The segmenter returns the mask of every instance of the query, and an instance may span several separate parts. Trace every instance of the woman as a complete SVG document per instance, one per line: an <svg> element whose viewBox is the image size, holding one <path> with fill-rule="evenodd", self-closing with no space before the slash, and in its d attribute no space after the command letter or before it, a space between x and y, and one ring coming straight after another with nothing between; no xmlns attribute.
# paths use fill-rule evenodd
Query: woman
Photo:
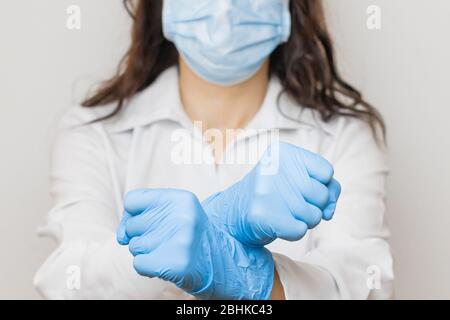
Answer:
<svg viewBox="0 0 450 320"><path fill-rule="evenodd" d="M73 108L63 119L53 153L51 193L56 201L43 234L56 238L60 244L34 277L37 288L46 298L123 298L168 299L192 298L209 299L351 299L388 298L392 295L393 268L384 216L385 179L388 171L382 146L384 125L376 110L363 100L360 93L342 79L336 69L331 41L325 25L321 2L305 0L162 0L125 2L134 20L132 44L116 76L107 82L80 107ZM264 163L276 164L275 172L264 174ZM236 161L246 149L254 160ZM79 270L79 285L69 285L76 275L67 270Z"/></svg>

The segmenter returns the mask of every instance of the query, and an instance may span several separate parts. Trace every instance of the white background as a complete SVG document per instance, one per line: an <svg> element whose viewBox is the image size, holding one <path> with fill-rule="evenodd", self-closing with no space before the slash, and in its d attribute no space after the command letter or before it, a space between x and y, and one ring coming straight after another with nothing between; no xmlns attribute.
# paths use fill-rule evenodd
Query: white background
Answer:
<svg viewBox="0 0 450 320"><path fill-rule="evenodd" d="M327 8L332 32L335 36L341 69L347 78L363 91L367 98L381 110L388 123L392 173L389 182L388 218L392 233L392 244L396 260L396 289L398 298L450 298L450 138L448 120L450 116L450 44L448 40L450 1L446 0L326 0ZM49 241L36 238L36 231L50 205L47 193L48 156L54 125L66 108L82 99L89 85L110 75L127 47L129 22L121 6L121 0L16 0L0 2L0 197L0 298L39 298L31 283L34 272L55 246ZM82 10L82 31L69 31L66 27L66 8L72 4L80 5ZM382 8L382 30L372 32L366 28L366 8L374 3Z"/></svg>

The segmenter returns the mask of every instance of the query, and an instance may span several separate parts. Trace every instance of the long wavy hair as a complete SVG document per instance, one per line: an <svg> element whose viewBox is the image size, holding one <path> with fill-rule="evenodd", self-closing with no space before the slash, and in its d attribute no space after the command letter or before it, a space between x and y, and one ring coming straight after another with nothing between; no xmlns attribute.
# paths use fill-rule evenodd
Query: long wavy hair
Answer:
<svg viewBox="0 0 450 320"><path fill-rule="evenodd" d="M288 42L279 46L270 57L270 75L278 77L283 87L283 92L289 95L300 106L317 110L320 114L323 121L328 121L337 116L353 117L363 120L370 126L376 137L380 131L385 136L385 125L381 116L375 108L363 99L362 94L342 78L337 69L334 54L333 44L327 28L321 0L290 0L290 7L292 22L292 31ZM126 101L152 84L163 71L170 67L178 64L179 55L175 46L164 37L162 27L162 12L163 0L124 0L124 5L133 20L131 46L122 60L115 76L105 82L88 98L83 103L83 107L94 107L117 102L116 110L98 121L115 116L124 106Z"/></svg>

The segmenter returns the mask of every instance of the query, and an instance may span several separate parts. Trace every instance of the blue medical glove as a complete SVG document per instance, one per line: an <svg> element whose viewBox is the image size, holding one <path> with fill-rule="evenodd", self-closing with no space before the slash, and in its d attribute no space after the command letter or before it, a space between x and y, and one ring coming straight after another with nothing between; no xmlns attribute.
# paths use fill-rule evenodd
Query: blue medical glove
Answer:
<svg viewBox="0 0 450 320"><path fill-rule="evenodd" d="M279 238L291 241L299 240L306 234L307 230L313 228L319 224L322 219L330 220L333 216L341 190L339 183L333 177L334 173L332 165L319 155L290 144L280 142L270 146L254 169L240 181L223 192L215 194L202 203L204 209L215 224L223 225L229 233L242 243L251 246L264 246Z"/></svg>
<svg viewBox="0 0 450 320"><path fill-rule="evenodd" d="M129 244L129 250L134 256L134 267L140 275L160 278L173 283L188 293L201 299L269 299L272 291L274 272L274 262L271 254L266 248L254 248L243 245L222 229L212 224L209 220L196 196L186 191L167 189L148 189L133 191L127 194L125 201L125 213L117 233L118 242L124 245Z"/></svg>

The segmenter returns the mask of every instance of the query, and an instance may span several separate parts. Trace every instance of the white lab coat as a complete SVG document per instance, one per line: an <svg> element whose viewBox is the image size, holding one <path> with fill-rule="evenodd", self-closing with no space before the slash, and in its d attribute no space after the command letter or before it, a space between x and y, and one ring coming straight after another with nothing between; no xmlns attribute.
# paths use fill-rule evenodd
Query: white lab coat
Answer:
<svg viewBox="0 0 450 320"><path fill-rule="evenodd" d="M55 238L59 245L38 271L34 280L35 286L44 297L52 299L182 299L190 297L170 283L137 275L133 268L133 258L128 249L117 244L115 234L123 208L123 195L134 188L180 188L192 191L202 200L213 193L224 189L240 179L252 168L253 164L221 163L180 164L173 160L173 150L177 148L174 133L178 128L192 134L192 123L183 111L178 92L177 69L171 68L162 74L153 85L134 97L117 117L100 123L88 124L91 120L111 112L114 105L90 109L79 107L71 108L62 120L53 150L51 169L51 194L55 204L48 214L46 225L40 231L41 235ZM260 137L278 130L280 140L294 144L323 155L334 165L336 178L341 182L343 191L332 222L323 222L298 242L276 241L269 246L274 255L276 265L287 299L349 299L390 298L392 294L393 272L393 261L387 241L389 234L385 221L385 180L388 173L385 154L377 145L368 126L360 120L341 117L327 123L322 122L314 111L298 106L283 94L277 109L277 98L282 86L272 78L266 98L259 112L236 142L227 152L236 152L246 144L262 143ZM194 145L205 145L197 135L188 134Z"/></svg>

